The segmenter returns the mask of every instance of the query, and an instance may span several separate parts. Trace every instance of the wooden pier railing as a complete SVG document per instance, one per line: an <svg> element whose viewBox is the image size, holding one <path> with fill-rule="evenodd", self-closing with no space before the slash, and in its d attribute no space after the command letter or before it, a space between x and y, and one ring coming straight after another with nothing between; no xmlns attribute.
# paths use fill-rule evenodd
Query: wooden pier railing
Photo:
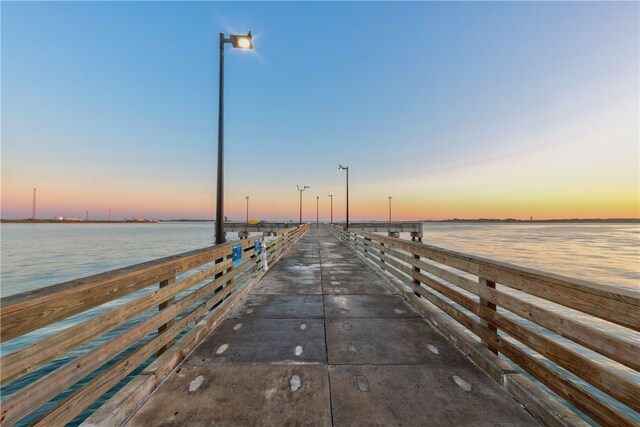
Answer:
<svg viewBox="0 0 640 427"><path fill-rule="evenodd" d="M516 365L597 423L608 426L639 425L640 413L640 291L568 278L442 249L423 244L332 225L330 230L398 287L408 301L510 392L515 395L522 394L522 382L532 382L516 370ZM503 366L497 370L495 361ZM500 354L504 359L499 359L493 354ZM505 365L504 357L511 363Z"/></svg>
<svg viewBox="0 0 640 427"><path fill-rule="evenodd" d="M0 339L4 344L46 327L51 327L55 331L2 356L0 360L0 381L2 386L1 425L12 425L22 420L37 425L64 425L72 420L135 371L156 360L144 369L154 369L153 384L146 390L152 390L218 323L264 274L262 256L255 251L256 239L248 238L160 259L91 276L0 299ZM274 262L309 229L303 225L277 231L267 246L267 262ZM58 323L81 313L87 318L56 328ZM233 260L233 248L241 247L240 256Z"/></svg>

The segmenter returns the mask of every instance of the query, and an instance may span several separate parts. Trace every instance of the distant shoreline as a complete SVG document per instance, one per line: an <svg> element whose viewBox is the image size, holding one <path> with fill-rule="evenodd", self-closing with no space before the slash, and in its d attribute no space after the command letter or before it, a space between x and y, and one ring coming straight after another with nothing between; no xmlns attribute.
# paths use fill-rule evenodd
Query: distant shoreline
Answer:
<svg viewBox="0 0 640 427"><path fill-rule="evenodd" d="M574 218L572 219L558 219L536 220L505 219L458 219L436 220L423 220L420 222L442 222L449 223L447 222L460 223L485 223L489 222L502 223L640 223L640 218L614 218L600 219L602 218L584 219Z"/></svg>
<svg viewBox="0 0 640 427"><path fill-rule="evenodd" d="M524 220L508 218L509 219L487 219L483 218L475 219L455 219L437 220L429 220L427 219L414 221L425 223L512 223L516 224L529 223L640 223L640 218L609 218L605 219L601 218L581 219L577 218L569 219ZM0 219L0 223L21 223L30 224L34 223L79 224L87 223L94 224L120 224L124 223L129 224L172 222L216 222L211 219L134 219L112 220L80 220L76 219L70 220L64 219L60 220L56 219ZM357 221L360 222L374 222L378 223L386 221L370 221ZM397 222L415 222L403 220ZM272 221L275 222L287 222L285 221Z"/></svg>

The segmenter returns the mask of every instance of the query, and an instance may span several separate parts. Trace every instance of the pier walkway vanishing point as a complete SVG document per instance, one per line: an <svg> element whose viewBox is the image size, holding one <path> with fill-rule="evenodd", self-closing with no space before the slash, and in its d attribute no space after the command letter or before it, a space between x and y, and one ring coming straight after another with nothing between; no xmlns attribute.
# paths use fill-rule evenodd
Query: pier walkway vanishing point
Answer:
<svg viewBox="0 0 640 427"><path fill-rule="evenodd" d="M433 425L498 425L521 426L538 425L537 421L502 388L431 327L389 284L361 261L352 250L325 229L311 229L297 243L165 381L128 422L129 426L207 425L270 426L303 425L321 426L394 425L420 426Z"/></svg>

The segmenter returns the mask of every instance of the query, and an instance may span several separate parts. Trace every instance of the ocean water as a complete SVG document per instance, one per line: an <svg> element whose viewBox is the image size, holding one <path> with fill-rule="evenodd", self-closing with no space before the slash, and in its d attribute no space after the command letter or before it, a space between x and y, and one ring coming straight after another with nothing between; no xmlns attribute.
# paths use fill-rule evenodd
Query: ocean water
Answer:
<svg viewBox="0 0 640 427"><path fill-rule="evenodd" d="M0 228L1 246L1 287L2 297L18 293L158 258L212 245L214 244L214 223L193 222L189 223L114 223L107 224L91 223L84 224L54 223L16 224L10 223L2 224Z"/></svg>
<svg viewBox="0 0 640 427"><path fill-rule="evenodd" d="M158 258L212 245L214 241L214 224L210 222L166 222L168 223L86 224L1 224L0 229L0 290L2 297ZM600 283L640 288L640 223L534 223L530 224L480 223L425 223L423 243L510 263ZM235 238L235 233L228 233L228 240Z"/></svg>
<svg viewBox="0 0 640 427"><path fill-rule="evenodd" d="M0 228L1 247L0 258L0 294L6 296L158 258L212 245L214 241L214 224L210 222L170 222L165 223L91 224L3 224ZM630 288L640 292L640 223L425 223L423 243L465 253L594 282ZM36 332L2 345L0 353L6 354L67 324ZM3 395L8 395L22 386L15 384L3 390ZM76 315L70 322L82 321L93 313ZM228 240L235 240L235 233L229 233ZM631 372L631 378L637 382L639 377ZM638 421L637 414L629 414ZM88 414L90 410L84 413L80 420ZM623 369L620 373L630 375ZM611 366L618 371L620 366ZM628 339L639 339L634 335ZM409 238L408 234L400 237Z"/></svg>
<svg viewBox="0 0 640 427"><path fill-rule="evenodd" d="M465 253L477 255L498 261L507 262L526 267L599 283L629 287L640 290L640 223L423 223L423 243Z"/></svg>

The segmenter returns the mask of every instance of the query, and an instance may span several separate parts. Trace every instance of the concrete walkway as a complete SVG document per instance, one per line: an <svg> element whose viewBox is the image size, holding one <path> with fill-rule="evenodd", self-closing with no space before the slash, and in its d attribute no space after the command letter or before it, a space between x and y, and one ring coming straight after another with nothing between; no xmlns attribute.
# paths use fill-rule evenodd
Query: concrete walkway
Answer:
<svg viewBox="0 0 640 427"><path fill-rule="evenodd" d="M525 426L539 425L521 406L436 332L380 278L357 258L352 251L326 231L314 229L309 231L218 327L167 380L129 422L129 426L213 425L236 426L398 426L458 426L462 425Z"/></svg>

